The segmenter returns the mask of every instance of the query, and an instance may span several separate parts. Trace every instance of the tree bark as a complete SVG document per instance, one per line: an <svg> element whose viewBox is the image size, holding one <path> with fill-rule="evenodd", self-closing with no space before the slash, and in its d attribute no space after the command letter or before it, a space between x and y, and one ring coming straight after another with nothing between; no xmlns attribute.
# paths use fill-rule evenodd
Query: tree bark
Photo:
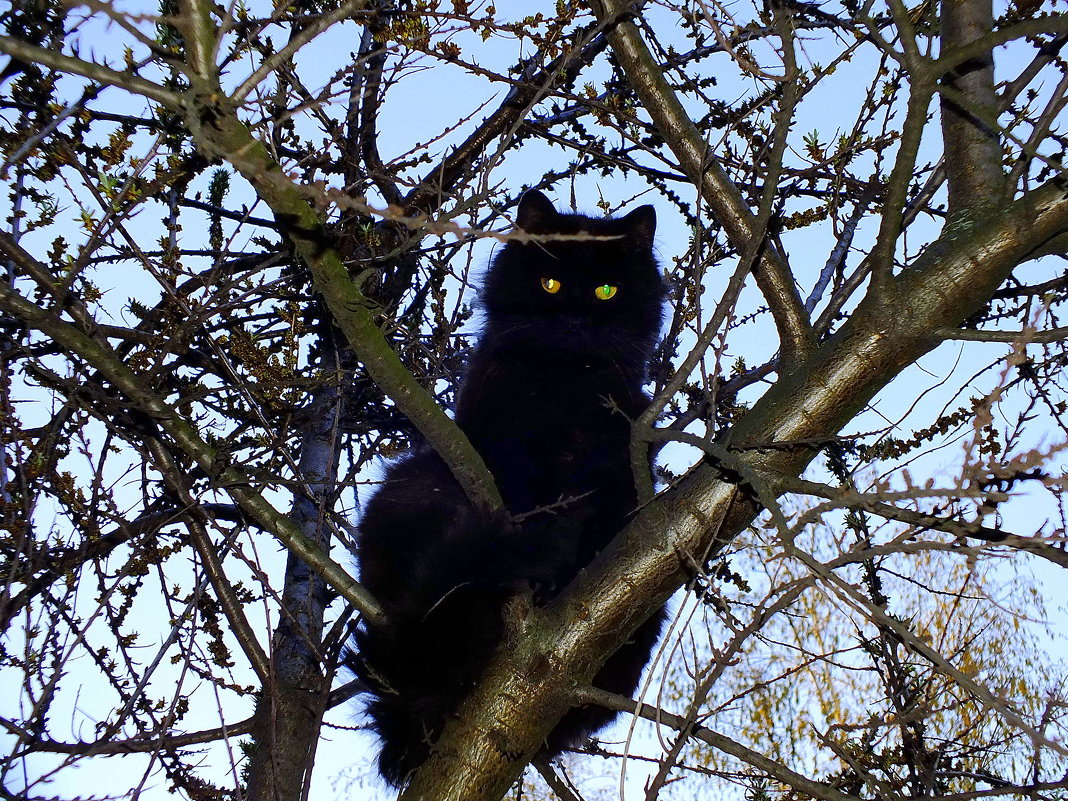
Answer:
<svg viewBox="0 0 1068 801"><path fill-rule="evenodd" d="M322 639L325 610L331 599L327 584L300 558L289 551L282 596L282 616L274 633L269 684L264 687L257 709L253 731L254 750L249 773L248 796L253 801L280 801L307 797L322 718L330 687L323 670ZM307 419L302 430L299 476L291 517L295 525L325 551L329 551L331 536L328 520L336 500L341 445L339 432L341 395L336 385L317 389L306 411Z"/></svg>
<svg viewBox="0 0 1068 801"><path fill-rule="evenodd" d="M997 120L999 103L994 81L994 64L992 50L963 62L943 78L943 85L953 92L950 96L943 94L941 101L945 162L951 215L957 216L975 208L997 206L1003 197L1005 178ZM944 0L941 4L941 43L944 52L970 44L990 34L994 25L992 0Z"/></svg>

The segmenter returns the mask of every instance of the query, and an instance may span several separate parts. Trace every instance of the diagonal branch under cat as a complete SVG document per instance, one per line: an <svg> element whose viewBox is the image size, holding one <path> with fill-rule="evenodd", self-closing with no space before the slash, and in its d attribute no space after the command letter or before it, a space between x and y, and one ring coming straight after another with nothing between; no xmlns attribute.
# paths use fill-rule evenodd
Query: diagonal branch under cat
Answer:
<svg viewBox="0 0 1068 801"><path fill-rule="evenodd" d="M485 322L458 389L455 419L493 473L508 513L490 513L473 507L439 456L424 443L387 468L382 487L367 503L357 542L361 580L386 608L388 626L362 628L355 636L350 665L372 690L366 709L383 743L378 765L385 780L400 787L427 758L446 721L480 677L505 633L505 606L518 594L527 594L540 606L557 596L633 517L638 505L630 458L631 424L650 404L643 388L662 319L665 287L652 250L656 219L652 206L643 206L618 219L559 212L542 193L528 192L517 207L518 236L510 236L486 271L479 303ZM620 694L632 693L660 632L662 613L641 626L633 638L607 661L594 680L598 687ZM567 712L542 747L550 755L578 743L613 719L616 712L584 705Z"/></svg>
<svg viewBox="0 0 1068 801"><path fill-rule="evenodd" d="M500 799L519 775L562 705L572 703L575 681L590 683L588 675L691 575L693 566L718 553L755 518L758 509L708 463L701 463L634 516L634 520L552 604L531 611L519 640L498 652L468 701L451 716L425 767L416 773L402 798ZM764 443L834 438L904 367L932 349L938 341L932 333L974 313L1036 245L1068 228L1068 197L1056 179L1012 202L994 223L950 228L898 278L892 304L868 297L833 339L811 359L807 370L780 377L735 424L729 445L746 449L740 455L753 469L799 475L814 454L810 449L766 449ZM992 703L987 707L1014 726L1011 711Z"/></svg>

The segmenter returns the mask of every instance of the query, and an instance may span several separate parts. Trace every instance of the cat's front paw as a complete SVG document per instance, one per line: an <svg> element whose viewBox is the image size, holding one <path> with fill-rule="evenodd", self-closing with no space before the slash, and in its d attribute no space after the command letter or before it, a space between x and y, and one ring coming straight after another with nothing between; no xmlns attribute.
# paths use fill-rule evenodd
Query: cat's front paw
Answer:
<svg viewBox="0 0 1068 801"><path fill-rule="evenodd" d="M526 536L527 542L526 554L519 568L519 573L528 583L536 605L544 605L553 599L570 583L582 566L579 562L580 555L579 540L571 531L556 529L546 529Z"/></svg>
<svg viewBox="0 0 1068 801"><path fill-rule="evenodd" d="M535 606L543 606L547 604L557 596L564 586L553 580L553 581L542 583L533 583L531 586L532 599Z"/></svg>
<svg viewBox="0 0 1068 801"><path fill-rule="evenodd" d="M550 565L528 564L526 568L506 578L502 578L499 586L508 596L516 596L529 595L535 605L543 605L553 598L561 590L560 578Z"/></svg>

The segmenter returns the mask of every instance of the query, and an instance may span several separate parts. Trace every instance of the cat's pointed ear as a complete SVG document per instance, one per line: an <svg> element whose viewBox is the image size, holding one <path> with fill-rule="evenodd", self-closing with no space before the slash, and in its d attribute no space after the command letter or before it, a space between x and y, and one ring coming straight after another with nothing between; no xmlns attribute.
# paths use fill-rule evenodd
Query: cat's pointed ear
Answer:
<svg viewBox="0 0 1068 801"><path fill-rule="evenodd" d="M651 246L654 238L656 226L656 215L655 208L651 205L644 205L632 211L620 219L627 227L629 236L644 245Z"/></svg>
<svg viewBox="0 0 1068 801"><path fill-rule="evenodd" d="M544 194L537 190L530 190L523 195L518 206L516 223L518 228L530 232L544 231L549 227L558 214L552 203Z"/></svg>

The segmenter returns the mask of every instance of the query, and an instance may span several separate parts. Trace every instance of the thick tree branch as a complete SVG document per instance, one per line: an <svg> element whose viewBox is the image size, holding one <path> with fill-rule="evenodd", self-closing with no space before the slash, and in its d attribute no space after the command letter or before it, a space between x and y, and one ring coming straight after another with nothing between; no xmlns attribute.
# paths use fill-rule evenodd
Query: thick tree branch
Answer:
<svg viewBox="0 0 1068 801"><path fill-rule="evenodd" d="M416 799L496 800L506 791L573 699L574 688L589 683L604 660L683 583L755 517L757 508L743 489L724 481L715 467L703 463L639 512L632 524L549 606L538 609L518 601L511 610L515 629L455 720L449 721L435 751L402 796L405 801ZM982 304L1035 244L1068 229L1068 196L1058 184L1052 182L1006 206L999 217L982 225L953 226L895 281L885 299L866 298L846 325L807 360L802 369L784 374L738 423L728 443L751 471L798 475L815 454L814 449L767 447L771 443L819 441L832 437L905 367L938 344L937 329L957 324Z"/></svg>
<svg viewBox="0 0 1068 801"><path fill-rule="evenodd" d="M281 616L273 638L271 673L264 685L269 689L258 701L253 737L258 746L250 761L249 794L251 798L298 798L309 784L323 716L329 702L329 682L324 666L323 632L326 608L332 600L324 585L304 562L290 554L287 560L281 603ZM300 444L299 478L290 518L311 539L328 551L331 539L330 512L334 507L338 491L338 472L341 452L340 429L343 398L339 385L318 386L309 400L299 438ZM320 365L340 375L340 364L330 364L328 358Z"/></svg>
<svg viewBox="0 0 1068 801"><path fill-rule="evenodd" d="M180 0L179 5L181 13L170 18L170 23L182 33L186 56L186 62L197 78L218 87L217 74L215 67L215 56L218 43L219 30L211 15L216 6L208 0Z"/></svg>
<svg viewBox="0 0 1068 801"><path fill-rule="evenodd" d="M755 238L761 235L752 212L745 204L740 193L710 149L707 141L692 121L643 40L636 25L627 19L628 5L624 0L595 0L594 7L602 24L612 25L608 35L614 52L643 106L678 160L681 167L709 205L717 222L722 226L733 246L744 253ZM779 363L788 371L798 364L814 347L815 337L789 267L778 250L768 243L760 250L760 258L754 266L754 276L770 308L780 335L782 358Z"/></svg>
<svg viewBox="0 0 1068 801"><path fill-rule="evenodd" d="M1005 181L999 132L996 126L973 114L942 94L942 124L950 215L958 215L976 207L997 207L1003 195ZM992 0L946 0L941 5L941 41L944 50L952 50L982 39L992 31L994 22ZM988 51L954 67L943 79L949 87L971 103L995 116L1000 104L994 81L994 62L992 52Z"/></svg>
<svg viewBox="0 0 1068 801"><path fill-rule="evenodd" d="M270 206L311 273L314 285L370 377L415 425L444 460L475 506L492 509L504 506L488 468L460 430L397 357L374 320L375 308L353 281L323 229L318 214L303 193L270 156L266 148L237 117L233 109L218 103L211 94L189 99L189 123L199 147L207 154L227 160L254 186L259 197Z"/></svg>
<svg viewBox="0 0 1068 801"><path fill-rule="evenodd" d="M943 48L943 52L932 66L932 72L936 77L947 74L969 61L981 58L997 47L1017 39L1036 36L1068 33L1068 15L1058 13L1025 20L986 34L978 38L962 38L951 48ZM1056 45L1059 49L1063 40L1058 39Z"/></svg>

